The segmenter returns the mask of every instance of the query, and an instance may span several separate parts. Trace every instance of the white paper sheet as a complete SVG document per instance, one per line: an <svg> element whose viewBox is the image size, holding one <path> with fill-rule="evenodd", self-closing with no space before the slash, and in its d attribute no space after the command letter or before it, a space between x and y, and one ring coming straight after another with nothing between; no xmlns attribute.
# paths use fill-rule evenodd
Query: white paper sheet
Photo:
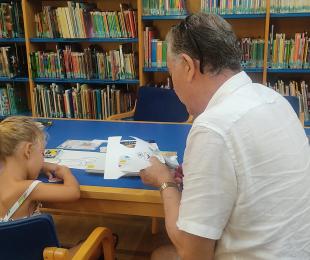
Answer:
<svg viewBox="0 0 310 260"><path fill-rule="evenodd" d="M103 172L105 168L105 164L106 154L97 152L79 151L63 150L54 158L44 158L45 162L49 162L67 166L67 167L77 169L89 170L93 169L95 170L102 171Z"/></svg>
<svg viewBox="0 0 310 260"><path fill-rule="evenodd" d="M104 176L105 179L117 179L121 177L126 175L130 175L139 174L140 170L144 169L150 166L149 158L152 156L156 156L161 162L165 163L164 159L160 153L158 147L145 141L135 137L131 137L137 141L135 147L131 148L124 146L121 142L121 136L117 136L113 137L109 137L108 141L106 157L105 175Z"/></svg>
<svg viewBox="0 0 310 260"><path fill-rule="evenodd" d="M58 146L58 148L65 149L85 150L95 150L105 141L103 140L66 140L65 142Z"/></svg>

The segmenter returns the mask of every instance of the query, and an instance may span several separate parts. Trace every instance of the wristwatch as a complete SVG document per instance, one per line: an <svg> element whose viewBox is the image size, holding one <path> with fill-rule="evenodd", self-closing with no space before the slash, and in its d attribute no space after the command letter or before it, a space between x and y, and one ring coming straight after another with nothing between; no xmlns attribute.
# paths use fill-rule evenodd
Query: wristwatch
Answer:
<svg viewBox="0 0 310 260"><path fill-rule="evenodd" d="M159 188L159 191L162 192L164 190L169 187L173 187L177 189L179 192L179 188L178 185L174 182L163 182Z"/></svg>

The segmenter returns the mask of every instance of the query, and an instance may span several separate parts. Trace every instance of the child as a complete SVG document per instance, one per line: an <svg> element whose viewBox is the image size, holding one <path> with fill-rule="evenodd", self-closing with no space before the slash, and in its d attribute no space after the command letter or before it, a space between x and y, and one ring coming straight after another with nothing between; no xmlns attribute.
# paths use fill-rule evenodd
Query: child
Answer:
<svg viewBox="0 0 310 260"><path fill-rule="evenodd" d="M38 208L38 202L42 201L61 202L77 200L80 196L80 191L78 182L67 167L44 162L45 135L37 123L30 118L17 116L7 118L0 123L0 222L28 217L36 213ZM36 180L41 170L50 178L55 177L63 180L63 184L46 184Z"/></svg>

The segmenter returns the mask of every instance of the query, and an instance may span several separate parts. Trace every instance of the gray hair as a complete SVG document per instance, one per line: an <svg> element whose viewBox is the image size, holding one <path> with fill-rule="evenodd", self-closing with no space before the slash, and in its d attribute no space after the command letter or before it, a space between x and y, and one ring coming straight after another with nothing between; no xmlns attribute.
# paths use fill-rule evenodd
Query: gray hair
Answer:
<svg viewBox="0 0 310 260"><path fill-rule="evenodd" d="M203 74L206 70L211 73L219 73L224 69L230 69L234 71L240 71L241 53L234 31L232 29L231 25L222 18L216 14L198 13L189 16L179 24L171 28L166 37L168 44L169 51L174 55L184 53L188 55L192 58L200 61L200 70Z"/></svg>

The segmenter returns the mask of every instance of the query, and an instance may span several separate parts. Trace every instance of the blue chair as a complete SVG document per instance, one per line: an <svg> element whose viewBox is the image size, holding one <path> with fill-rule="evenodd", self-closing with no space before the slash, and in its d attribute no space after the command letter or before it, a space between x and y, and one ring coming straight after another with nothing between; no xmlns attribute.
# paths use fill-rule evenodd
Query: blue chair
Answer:
<svg viewBox="0 0 310 260"><path fill-rule="evenodd" d="M69 249L59 248L60 245L56 233L53 221L50 215L43 214L40 215L18 220L0 223L0 259L29 260L38 260L42 259L53 260L69 259ZM91 234L74 255L71 259L92 259L91 257L102 248L104 253L105 259L114 260L114 250L112 234L110 230L106 228L98 227Z"/></svg>
<svg viewBox="0 0 310 260"><path fill-rule="evenodd" d="M295 96L284 96L284 97L290 104L292 106L298 117L300 116L300 109L299 102L299 98Z"/></svg>
<svg viewBox="0 0 310 260"><path fill-rule="evenodd" d="M135 107L132 111L115 115L110 116L107 120L116 120L130 118L135 121L143 121L166 122L185 122L190 118L185 106L181 102L176 94L173 89L167 89L152 87L139 87L138 95Z"/></svg>

